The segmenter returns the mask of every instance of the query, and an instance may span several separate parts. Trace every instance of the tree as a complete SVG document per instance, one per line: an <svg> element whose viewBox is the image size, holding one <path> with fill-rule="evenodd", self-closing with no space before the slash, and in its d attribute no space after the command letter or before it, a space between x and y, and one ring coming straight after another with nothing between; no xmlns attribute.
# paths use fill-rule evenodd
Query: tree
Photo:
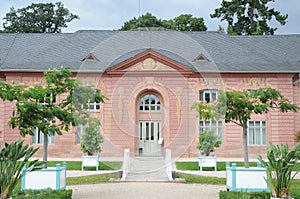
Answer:
<svg viewBox="0 0 300 199"><path fill-rule="evenodd" d="M151 14L152 13L147 13L144 15L142 15L138 18L134 18L128 21L124 22L124 24L120 29L121 31L142 29L143 28L149 28L152 30L163 30L170 29L168 30L187 31L205 31L208 29L207 28L202 17L197 18L192 16L191 14L183 14L178 16L173 19L167 20L163 20L159 19Z"/></svg>
<svg viewBox="0 0 300 199"><path fill-rule="evenodd" d="M207 29L207 28L202 17L197 18L192 16L191 14L182 14L170 20L164 20L163 23L164 27L165 27L172 30L183 31L206 31Z"/></svg>
<svg viewBox="0 0 300 199"><path fill-rule="evenodd" d="M146 13L145 15L141 15L140 17L136 18L135 17L132 19L128 21L124 22L124 25L119 29L122 31L132 30L136 30L140 28L153 27L163 27L162 22L161 20L154 16L150 13Z"/></svg>
<svg viewBox="0 0 300 199"><path fill-rule="evenodd" d="M88 86L82 86L79 80L75 78L72 78L72 74L68 68L63 68L60 70L50 70L44 73L45 77L45 85L36 84L31 87L25 86L20 84L16 85L11 85L4 82L0 82L0 96L3 100L14 101L16 102L16 110L13 111L13 114L9 121L9 125L13 128L18 128L20 133L22 136L33 135L32 129L36 128L43 133L43 160L47 168L47 160L48 136L57 134L62 136L62 131L68 131L72 125L86 124L91 119L85 106L90 101L95 100L103 102L105 98L100 92L95 92L94 89ZM56 97L61 96L66 95L65 99L56 102Z"/></svg>
<svg viewBox="0 0 300 199"><path fill-rule="evenodd" d="M273 35L277 28L271 28L268 24L271 20L275 18L281 25L285 25L288 15L281 15L279 11L277 11L273 8L270 8L266 5L270 2L275 2L275 0L233 0L229 1L225 0L222 0L221 7L216 9L214 13L210 15L212 19L213 18L221 18L221 21L227 21L228 25L227 30L228 34L239 35Z"/></svg>
<svg viewBox="0 0 300 199"><path fill-rule="evenodd" d="M54 3L56 4L50 3L33 3L27 7L15 10L14 7L10 8L10 12L5 14L7 15L3 18L4 20L3 27L6 32L21 33L60 33L62 28L66 28L68 23L75 19L79 19L79 16L71 13L69 11L61 2Z"/></svg>
<svg viewBox="0 0 300 199"><path fill-rule="evenodd" d="M100 133L100 123L98 119L92 118L94 119L90 119L88 123L88 126L85 131L81 136L81 148L84 153L88 153L88 155L94 155L95 152L101 152L102 150L100 144L101 143L103 142L103 138L101 134Z"/></svg>
<svg viewBox="0 0 300 199"><path fill-rule="evenodd" d="M247 136L248 122L253 114L259 114L268 113L272 109L277 109L281 112L295 111L295 112L300 108L294 104L290 103L290 101L283 96L280 92L275 89L269 88L261 88L256 90L246 91L232 91L222 92L219 97L217 102L207 103L198 102L193 104L191 108L196 110L200 119L218 119L223 116L225 117L225 123L229 123L232 122L237 125L241 127L243 131L242 135L243 139L244 155L244 164L247 169L249 167L248 148L248 141Z"/></svg>

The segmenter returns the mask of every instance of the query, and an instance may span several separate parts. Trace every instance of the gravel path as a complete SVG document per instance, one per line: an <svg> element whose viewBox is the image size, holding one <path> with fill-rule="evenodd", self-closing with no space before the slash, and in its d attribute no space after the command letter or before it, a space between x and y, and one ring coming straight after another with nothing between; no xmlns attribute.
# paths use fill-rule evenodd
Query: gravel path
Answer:
<svg viewBox="0 0 300 199"><path fill-rule="evenodd" d="M67 189L73 189L73 199L99 199L97 198L106 199L141 199L139 198L148 199L158 198L161 199L191 199L195 198L200 199L215 199L219 198L218 194L220 190L225 190L227 186L223 185L183 184L184 183L162 183L133 182L129 183L110 183L100 184L78 185L68 186Z"/></svg>

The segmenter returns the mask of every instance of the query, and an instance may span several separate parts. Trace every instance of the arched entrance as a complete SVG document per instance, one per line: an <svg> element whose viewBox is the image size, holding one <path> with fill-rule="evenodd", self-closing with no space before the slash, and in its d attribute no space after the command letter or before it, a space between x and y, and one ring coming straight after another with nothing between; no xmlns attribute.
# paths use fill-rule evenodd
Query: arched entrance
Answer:
<svg viewBox="0 0 300 199"><path fill-rule="evenodd" d="M137 105L137 112L138 134L138 141L139 155L148 156L160 156L162 153L163 138L162 133L163 133L164 113L163 107L162 100L160 95L154 91L148 91L140 94Z"/></svg>

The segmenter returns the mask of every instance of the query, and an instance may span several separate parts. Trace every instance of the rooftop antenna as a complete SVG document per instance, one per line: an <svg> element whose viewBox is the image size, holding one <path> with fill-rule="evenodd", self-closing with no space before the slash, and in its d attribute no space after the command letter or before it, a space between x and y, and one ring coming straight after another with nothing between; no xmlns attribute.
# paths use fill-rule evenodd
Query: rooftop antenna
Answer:
<svg viewBox="0 0 300 199"><path fill-rule="evenodd" d="M140 19L140 14L141 4L141 0L138 0L138 19ZM138 30L140 30L140 20L138 20Z"/></svg>

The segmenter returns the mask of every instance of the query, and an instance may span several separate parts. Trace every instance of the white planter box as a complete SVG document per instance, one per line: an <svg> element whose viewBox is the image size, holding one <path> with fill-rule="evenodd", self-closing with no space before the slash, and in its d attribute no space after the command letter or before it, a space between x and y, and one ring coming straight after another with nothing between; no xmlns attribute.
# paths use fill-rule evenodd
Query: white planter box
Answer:
<svg viewBox="0 0 300 199"><path fill-rule="evenodd" d="M84 170L84 167L96 167L97 172L98 171L99 161L99 157L98 155L96 156L82 156L82 170Z"/></svg>
<svg viewBox="0 0 300 199"><path fill-rule="evenodd" d="M21 187L22 190L29 189L37 190L50 188L54 190L62 190L66 189L66 163L63 163L63 167L60 166L60 164L56 164L56 167L49 167L46 169L42 168L44 169L33 171L27 170L25 164L22 170L22 174Z"/></svg>
<svg viewBox="0 0 300 199"><path fill-rule="evenodd" d="M202 171L202 168L205 167L214 167L215 171L217 171L217 163L216 156L199 156L199 165L198 163L200 171Z"/></svg>
<svg viewBox="0 0 300 199"><path fill-rule="evenodd" d="M226 166L226 186L227 190L236 191L241 191L241 190L250 192L255 191L265 191L269 192L270 191L265 180L267 177L266 173L266 169L262 167L260 163L258 163L258 167L252 167L248 168L240 167L236 167L236 163L233 163L231 167L229 163L227 161Z"/></svg>

